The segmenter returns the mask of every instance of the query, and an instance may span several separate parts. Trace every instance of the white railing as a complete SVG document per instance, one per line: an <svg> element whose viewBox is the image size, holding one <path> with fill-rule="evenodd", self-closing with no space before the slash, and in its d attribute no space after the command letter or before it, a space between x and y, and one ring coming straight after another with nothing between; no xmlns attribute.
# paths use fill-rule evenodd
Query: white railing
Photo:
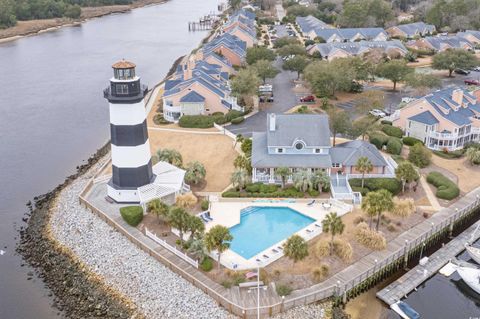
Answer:
<svg viewBox="0 0 480 319"><path fill-rule="evenodd" d="M395 177L395 175L391 173L386 173L382 174L366 174L365 173L364 178L391 178ZM356 178L362 178L362 174L347 174L347 178L349 179Z"/></svg>
<svg viewBox="0 0 480 319"><path fill-rule="evenodd" d="M182 186L182 191L185 192L190 192L191 190L190 185L189 185L185 183L183 183Z"/></svg>
<svg viewBox="0 0 480 319"><path fill-rule="evenodd" d="M169 244L166 241L161 239L157 237L157 235L151 232L146 228L145 229L145 233L147 237L148 237L180 258L184 260L193 266L198 269L198 261L195 260L191 258L190 257Z"/></svg>

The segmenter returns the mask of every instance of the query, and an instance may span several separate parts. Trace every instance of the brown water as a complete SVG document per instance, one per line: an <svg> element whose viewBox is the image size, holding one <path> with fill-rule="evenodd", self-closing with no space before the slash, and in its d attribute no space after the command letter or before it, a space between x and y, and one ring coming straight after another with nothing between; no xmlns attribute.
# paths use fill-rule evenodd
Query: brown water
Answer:
<svg viewBox="0 0 480 319"><path fill-rule="evenodd" d="M0 319L41 319L54 317L57 311L51 307L51 298L40 279L27 280L28 267L20 267L23 260L13 252L18 236L17 228L24 224L21 219L26 211L25 203L36 195L48 192L74 171L76 166L86 159L109 139L108 103L103 99L102 91L111 76L111 64L117 60L124 58L135 62L143 83L152 86L163 79L176 58L189 52L199 44L206 32L188 33L187 23L216 9L219 0L173 0L164 4L137 9L129 13L108 16L90 21L78 27L69 27L40 35L0 44L0 182L0 249L7 252L0 256Z"/></svg>

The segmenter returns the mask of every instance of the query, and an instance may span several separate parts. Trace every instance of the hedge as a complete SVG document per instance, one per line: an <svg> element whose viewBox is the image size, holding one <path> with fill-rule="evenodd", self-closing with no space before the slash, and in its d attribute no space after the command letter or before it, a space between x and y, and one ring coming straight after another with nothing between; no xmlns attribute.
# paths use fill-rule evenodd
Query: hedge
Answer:
<svg viewBox="0 0 480 319"><path fill-rule="evenodd" d="M389 125L393 125L393 122L391 121L385 120L381 120L380 123L382 124Z"/></svg>
<svg viewBox="0 0 480 319"><path fill-rule="evenodd" d="M400 155L402 150L403 145L400 139L399 139L395 137L391 137L388 139L386 151L390 154L396 155Z"/></svg>
<svg viewBox="0 0 480 319"><path fill-rule="evenodd" d="M376 146L377 148L377 149L381 150L383 147L383 146L387 144L389 137L383 134L378 133L374 133L369 136L369 142Z"/></svg>
<svg viewBox="0 0 480 319"><path fill-rule="evenodd" d="M279 189L273 192L260 192L238 191L235 189L230 189L223 193L222 192L222 197L229 198L250 198L254 197L263 198L301 198L305 196L305 194L293 187L283 189Z"/></svg>
<svg viewBox="0 0 480 319"><path fill-rule="evenodd" d="M402 188L401 182L394 178L365 178L364 183L364 188L368 189L368 191L376 191L381 189L385 189L389 191L394 195L399 194ZM349 183L352 188L361 188L361 182L362 184L361 178L354 178L349 180Z"/></svg>
<svg viewBox="0 0 480 319"><path fill-rule="evenodd" d="M122 217L129 225L134 227L138 225L143 219L143 210L141 206L128 206L120 208L120 213Z"/></svg>
<svg viewBox="0 0 480 319"><path fill-rule="evenodd" d="M412 146L419 143L422 144L424 143L420 140L416 138L407 136L405 138L404 136L402 140L405 145Z"/></svg>
<svg viewBox="0 0 480 319"><path fill-rule="evenodd" d="M402 138L403 136L403 131L399 128L391 125L385 124L382 127L382 131L386 134L393 137Z"/></svg>
<svg viewBox="0 0 480 319"><path fill-rule="evenodd" d="M208 272L212 270L213 268L213 263L211 258L209 257L207 257L201 262L199 266L202 271Z"/></svg>
<svg viewBox="0 0 480 319"><path fill-rule="evenodd" d="M451 200L459 196L460 191L456 184L442 174L438 172L432 172L427 175L427 182L433 185L437 188L436 197L447 200Z"/></svg>
<svg viewBox="0 0 480 319"><path fill-rule="evenodd" d="M234 124L239 124L241 123L246 119L242 116L235 118L231 120L231 123Z"/></svg>
<svg viewBox="0 0 480 319"><path fill-rule="evenodd" d="M214 121L214 117L212 116L200 115L183 115L179 120L179 126L185 128L209 128L213 127Z"/></svg>
<svg viewBox="0 0 480 319"><path fill-rule="evenodd" d="M461 157L464 155L464 151L462 150L457 150L455 151L451 151L447 152L441 151L432 151L434 154L440 157L447 159L456 159Z"/></svg>

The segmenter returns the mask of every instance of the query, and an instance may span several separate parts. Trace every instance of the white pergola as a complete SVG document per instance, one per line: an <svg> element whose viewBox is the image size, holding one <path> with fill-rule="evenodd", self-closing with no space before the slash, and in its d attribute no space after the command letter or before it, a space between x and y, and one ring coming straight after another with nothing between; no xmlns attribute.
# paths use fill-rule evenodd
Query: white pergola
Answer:
<svg viewBox="0 0 480 319"><path fill-rule="evenodd" d="M184 182L185 170L179 168L166 162L159 162L153 166L152 170L155 177L154 181L151 183L138 188L140 203L142 206L154 199L165 197L172 194L176 194L182 191L185 185Z"/></svg>

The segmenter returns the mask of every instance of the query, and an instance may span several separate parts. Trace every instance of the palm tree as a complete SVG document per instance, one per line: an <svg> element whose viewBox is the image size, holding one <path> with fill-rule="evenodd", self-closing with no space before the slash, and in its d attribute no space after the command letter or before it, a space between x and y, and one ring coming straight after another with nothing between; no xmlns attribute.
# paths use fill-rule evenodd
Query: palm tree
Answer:
<svg viewBox="0 0 480 319"><path fill-rule="evenodd" d="M190 216L183 208L179 207L174 207L170 210L169 217L169 221L171 226L175 228L179 231L180 239L180 241L183 247L183 235L188 229L188 224Z"/></svg>
<svg viewBox="0 0 480 319"><path fill-rule="evenodd" d="M240 189L240 190L244 188L248 181L248 175L246 171L242 169L238 169L233 172L231 177L231 181L235 188L236 187Z"/></svg>
<svg viewBox="0 0 480 319"><path fill-rule="evenodd" d="M291 173L289 168L285 167L280 167L275 169L275 174L279 176L281 178L282 184L282 188L284 188L285 187L286 179Z"/></svg>
<svg viewBox="0 0 480 319"><path fill-rule="evenodd" d="M394 207L394 203L393 201L392 194L388 191L382 188L381 190L370 192L367 195L362 201L361 207L367 214L370 218L369 226L372 227L372 217L377 216L376 230L378 231L379 226L382 213L387 211L391 211Z"/></svg>
<svg viewBox="0 0 480 319"><path fill-rule="evenodd" d="M373 166L371 162L368 157L362 156L363 157L359 157L356 164L356 170L358 170L362 175L362 180L361 187L364 188L364 178L366 173L370 173L373 169Z"/></svg>
<svg viewBox="0 0 480 319"><path fill-rule="evenodd" d="M220 262L221 254L225 251L230 247L230 243L233 239L233 237L230 233L229 229L224 226L220 225L216 225L209 230L205 235L204 240L206 249L210 252L216 250L218 254L218 259L217 261L218 265L218 269L220 269Z"/></svg>
<svg viewBox="0 0 480 319"><path fill-rule="evenodd" d="M197 238L201 236L205 230L205 225L201 219L199 217L195 216L189 215L189 217L187 220L186 228L190 233L189 240L191 241L195 238Z"/></svg>
<svg viewBox="0 0 480 319"><path fill-rule="evenodd" d="M205 244L203 238L197 238L199 239L194 239L191 243L187 251L195 257L200 263L207 257L208 253L207 248L206 250Z"/></svg>
<svg viewBox="0 0 480 319"><path fill-rule="evenodd" d="M185 175L185 179L187 183L190 183L197 184L205 179L206 174L206 170L203 164L197 161L188 162Z"/></svg>
<svg viewBox="0 0 480 319"><path fill-rule="evenodd" d="M235 158L234 163L234 167L238 169L240 169L247 170L249 163L249 161L246 156L243 155L239 155Z"/></svg>
<svg viewBox="0 0 480 319"><path fill-rule="evenodd" d="M294 186L301 191L306 192L307 190L312 188L312 181L311 174L308 170L304 169L300 169L302 170L299 170L293 174L293 178Z"/></svg>
<svg viewBox="0 0 480 319"><path fill-rule="evenodd" d="M288 238L284 245L284 254L288 257L294 261L294 263L303 259L307 257L309 253L308 252L308 245L304 239L300 236L295 234Z"/></svg>
<svg viewBox="0 0 480 319"><path fill-rule="evenodd" d="M406 192L405 191L405 186L407 183L409 184L419 178L419 175L417 171L412 163L408 161L402 161L395 170L395 172L396 178L402 182L402 193Z"/></svg>
<svg viewBox="0 0 480 319"><path fill-rule="evenodd" d="M344 230L345 226L340 217L334 212L332 212L328 214L322 222L323 230L324 231L331 234L330 251L330 256L333 252L333 246L334 236L338 234L342 234Z"/></svg>
<svg viewBox="0 0 480 319"><path fill-rule="evenodd" d="M157 216L159 224L160 222L160 217L163 217L164 221L168 219L169 211L169 206L165 203L159 199L155 199L147 203L147 212L151 213Z"/></svg>
<svg viewBox="0 0 480 319"><path fill-rule="evenodd" d="M314 188L317 188L320 193L322 192L322 189L326 187L330 183L330 179L326 172L322 171L317 171L311 176L313 189Z"/></svg>
<svg viewBox="0 0 480 319"><path fill-rule="evenodd" d="M159 149L156 154L156 157L158 161L164 161L178 167L182 167L183 163L182 155L176 150L174 149Z"/></svg>

